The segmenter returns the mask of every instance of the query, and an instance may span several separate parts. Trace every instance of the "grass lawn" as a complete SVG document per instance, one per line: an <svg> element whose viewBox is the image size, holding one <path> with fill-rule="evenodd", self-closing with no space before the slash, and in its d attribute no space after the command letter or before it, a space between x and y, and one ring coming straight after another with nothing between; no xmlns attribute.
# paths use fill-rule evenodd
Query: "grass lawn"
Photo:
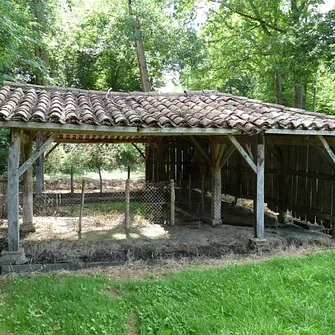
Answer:
<svg viewBox="0 0 335 335"><path fill-rule="evenodd" d="M178 273L173 273L167 277L157 279L149 274L142 280L125 280L115 281L104 277L69 275L40 275L0 281L0 334L128 334L258 334L335 334L335 252L324 252L312 254L301 258L278 258L256 264L233 265L220 269L191 269Z"/></svg>

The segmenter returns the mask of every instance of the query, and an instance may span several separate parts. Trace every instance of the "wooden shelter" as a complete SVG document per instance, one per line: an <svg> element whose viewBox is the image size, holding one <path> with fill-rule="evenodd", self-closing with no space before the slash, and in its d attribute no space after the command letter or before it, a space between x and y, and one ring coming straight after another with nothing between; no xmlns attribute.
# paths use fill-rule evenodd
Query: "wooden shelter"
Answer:
<svg viewBox="0 0 335 335"><path fill-rule="evenodd" d="M205 178L211 181L211 217L213 225L221 224L225 214L221 210L222 193L254 200L255 226L255 239L264 240L264 201L271 208L275 208L283 215L288 209L298 218L312 222L333 222L335 218L335 195L334 172L335 154L331 148L335 141L335 117L231 95L210 91L186 91L180 94L170 94L134 92L126 93L91 91L69 88L47 87L17 84L5 82L0 91L0 127L11 129L8 165L8 251L16 253L19 249L19 181L23 176L23 229L33 230L33 164L38 160L36 176L36 192L40 194L44 154L52 143L102 143L139 142L146 143L146 178L149 182L175 179L176 183L189 180L200 180ZM32 153L33 142L36 142L36 151Z"/></svg>

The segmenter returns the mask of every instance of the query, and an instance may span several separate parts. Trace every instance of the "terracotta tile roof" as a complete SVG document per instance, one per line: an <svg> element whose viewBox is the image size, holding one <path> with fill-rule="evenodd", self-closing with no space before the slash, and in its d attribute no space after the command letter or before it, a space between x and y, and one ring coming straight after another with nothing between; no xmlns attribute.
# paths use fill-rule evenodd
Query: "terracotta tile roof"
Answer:
<svg viewBox="0 0 335 335"><path fill-rule="evenodd" d="M7 84L0 89L0 121L15 121L69 124L81 124L119 126L154 127L181 127L222 128L235 129L247 133L255 133L270 129L286 129L335 130L335 117L319 113L308 112L304 110L267 103L257 100L220 93L213 91L190 91L180 94L166 94L137 92L129 93L120 93L82 90L12 84Z"/></svg>

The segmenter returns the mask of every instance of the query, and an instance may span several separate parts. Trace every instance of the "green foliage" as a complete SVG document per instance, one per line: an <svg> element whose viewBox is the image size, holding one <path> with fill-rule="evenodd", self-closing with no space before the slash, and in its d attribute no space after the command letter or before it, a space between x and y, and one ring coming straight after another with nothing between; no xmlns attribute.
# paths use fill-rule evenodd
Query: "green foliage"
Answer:
<svg viewBox="0 0 335 335"><path fill-rule="evenodd" d="M269 261L238 266L234 265L219 269L191 269L160 279L150 274L142 281L137 280L115 281L105 278L93 276L88 277L56 275L45 275L26 277L19 277L0 286L0 332L20 334L51 334L55 332L62 334L130 334L129 323L134 324L139 334L248 334L252 335L267 334L333 334L335 330L335 317L333 311L335 300L335 273L333 265L335 260L335 252L324 252L298 258L279 258Z"/></svg>
<svg viewBox="0 0 335 335"><path fill-rule="evenodd" d="M7 171L8 152L9 138L9 130L7 129L0 129L0 175Z"/></svg>
<svg viewBox="0 0 335 335"><path fill-rule="evenodd" d="M55 48L51 52L52 74L55 81L65 85L94 89L106 89L111 88L115 91L129 91L141 89L140 77L134 43L133 19L129 16L127 2L112 1L108 3L104 1L96 1L90 9L81 5L79 1L73 1L78 5L73 7L63 7L59 13L59 20L63 23L54 39ZM158 2L151 0L133 1L133 8L135 15L139 22L151 80L154 87L158 87L163 84L165 71L181 71L186 67L197 63L200 45L194 28L183 24L165 7L166 1Z"/></svg>
<svg viewBox="0 0 335 335"><path fill-rule="evenodd" d="M32 73L35 69L40 68L40 64L34 54L34 47L38 42L35 30L36 30L37 23L33 18L25 1L15 0L8 0L6 1L0 1L0 10L1 14L0 27L0 81L5 80L24 80L28 81L31 79Z"/></svg>
<svg viewBox="0 0 335 335"><path fill-rule="evenodd" d="M330 12L324 15L317 12L317 6L324 1L294 1L290 2L282 0L258 1L221 0L210 2L215 3L209 11L206 23L202 29L201 34L206 46L204 50L204 56L201 66L192 67L182 75L182 82L190 88L202 89L211 87L234 94L251 96L266 100L288 105L313 109L315 79L322 60L330 59L335 55L331 51L334 47L334 14ZM192 0L185 1L188 5L196 2Z"/></svg>
<svg viewBox="0 0 335 335"><path fill-rule="evenodd" d="M117 169L124 169L131 165L133 171L135 170L143 163L143 159L135 148L130 144L66 144L68 145L59 146L49 157L45 165L46 173L50 174L63 173L70 173L72 165L76 174L80 173L99 170L110 171ZM143 145L138 146L144 151Z"/></svg>

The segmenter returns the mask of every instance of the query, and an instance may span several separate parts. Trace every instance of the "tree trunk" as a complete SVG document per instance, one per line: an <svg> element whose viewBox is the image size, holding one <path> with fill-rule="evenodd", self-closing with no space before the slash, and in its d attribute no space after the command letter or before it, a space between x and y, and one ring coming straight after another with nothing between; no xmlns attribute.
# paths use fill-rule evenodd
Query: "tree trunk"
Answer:
<svg viewBox="0 0 335 335"><path fill-rule="evenodd" d="M47 78L46 73L49 66L49 57L46 49L43 42L35 46L35 54L41 61L42 65L46 71L36 70L35 76L36 74L36 81L35 79L36 84L45 86L49 84ZM34 13L40 26L40 35L42 36L48 32L47 21L43 1L39 0L34 0L34 8L33 6Z"/></svg>
<svg viewBox="0 0 335 335"><path fill-rule="evenodd" d="M137 18L133 16L132 4L132 0L128 0L129 15L133 20L133 27L135 40L135 44L137 56L139 67L141 79L142 87L143 92L147 92L151 90L150 84L147 66L146 58L143 45L143 40L139 22Z"/></svg>
<svg viewBox="0 0 335 335"><path fill-rule="evenodd" d="M275 79L276 97L276 103L282 105L283 105L283 96L282 79L281 72L277 70L275 74Z"/></svg>
<svg viewBox="0 0 335 335"><path fill-rule="evenodd" d="M296 82L295 86L294 99L294 107L299 108L303 108L303 99L304 93L303 86L299 83L298 85Z"/></svg>
<svg viewBox="0 0 335 335"><path fill-rule="evenodd" d="M317 90L316 86L316 82L314 82L313 87L313 102L312 111L315 112L316 108L316 101L317 103L316 96Z"/></svg>

